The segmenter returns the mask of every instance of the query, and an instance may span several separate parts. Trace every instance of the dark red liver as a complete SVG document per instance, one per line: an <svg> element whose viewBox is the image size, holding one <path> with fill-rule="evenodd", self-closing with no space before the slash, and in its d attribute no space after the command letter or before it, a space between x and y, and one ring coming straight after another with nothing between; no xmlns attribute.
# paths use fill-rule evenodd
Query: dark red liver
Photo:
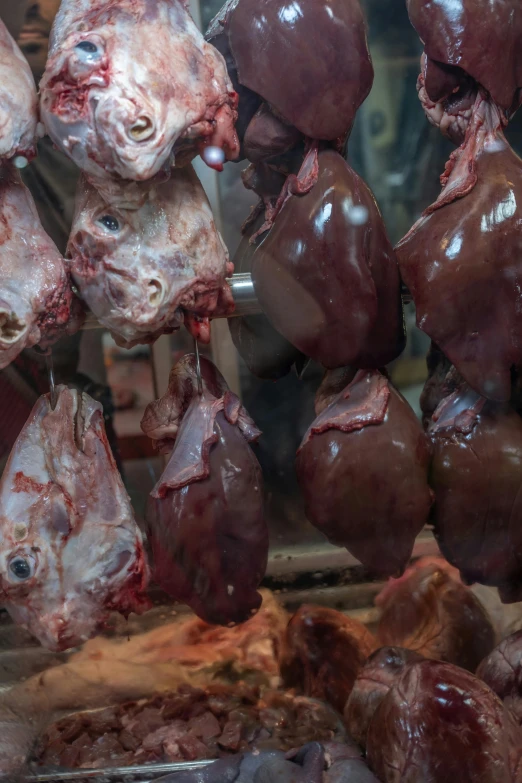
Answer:
<svg viewBox="0 0 522 783"><path fill-rule="evenodd" d="M498 3L487 0L442 0L436 2L432 0L407 0L409 17L424 44L425 52L431 59L447 65L458 66L484 87L504 110L518 106L518 91L522 86L522 7L519 0L502 0Z"/></svg>
<svg viewBox="0 0 522 783"><path fill-rule="evenodd" d="M309 520L334 544L346 547L374 576L400 576L410 559L415 539L427 520L431 502L431 496L427 478L430 451L428 441L412 409L384 377L377 372L360 371L354 379L316 419L305 436L297 455L296 468Z"/></svg>
<svg viewBox="0 0 522 783"><path fill-rule="evenodd" d="M338 153L328 150L319 153L319 174L317 184L304 196L291 196L276 219L274 226L258 247L252 261L252 276L261 307L274 328L303 353L330 368L351 365L359 367L380 367L394 359L404 348L404 334L398 268L380 213L370 189Z"/></svg>
<svg viewBox="0 0 522 783"><path fill-rule="evenodd" d="M487 401L464 385L460 390L445 398L435 413L429 431L434 450L430 481L435 494L433 519L437 538L442 552L449 562L459 569L464 579L470 583L477 582L498 587L502 600L512 602L522 599L522 419L509 405Z"/></svg>
<svg viewBox="0 0 522 783"><path fill-rule="evenodd" d="M415 300L418 326L429 335L468 383L483 396L500 401L508 401L511 395L511 371L522 364L522 162L508 144L501 129L501 117L491 104L479 97L465 143L451 158L444 177L445 186L440 196L396 248L402 275Z"/></svg>
<svg viewBox="0 0 522 783"><path fill-rule="evenodd" d="M346 134L351 128L357 110L370 91L373 81L373 70L367 44L365 20L358 0L297 0L291 3L280 0L241 0L237 3L228 3L220 14L224 20L240 83L261 96L287 121L307 136L318 139L333 140Z"/></svg>

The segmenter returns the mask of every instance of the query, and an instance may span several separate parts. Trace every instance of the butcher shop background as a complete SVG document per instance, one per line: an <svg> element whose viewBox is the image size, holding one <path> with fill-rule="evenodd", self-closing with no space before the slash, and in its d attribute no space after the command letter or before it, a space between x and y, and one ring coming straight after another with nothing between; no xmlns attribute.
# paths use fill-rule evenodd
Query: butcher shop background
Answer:
<svg viewBox="0 0 522 783"><path fill-rule="evenodd" d="M372 188L384 217L391 240L395 243L404 235L426 206L434 201L440 190L437 173L442 170L453 147L426 120L415 91L421 48L418 38L408 20L404 0L366 0L363 4L369 24L369 42L375 70L374 88L358 113L347 151L351 164ZM78 335L62 341L53 349L57 379L86 390L103 402L110 433L138 516L143 513L145 500L162 468L140 430L139 423L146 404L165 389L171 364L193 346L185 332L160 339L152 348L138 347L130 351L119 350L108 335L92 324ZM234 391L239 392L264 435L258 451L268 489L269 520L273 550L316 545L319 535L305 520L294 474L294 454L308 423L313 417L313 396L322 375L319 367L310 363L300 380L293 374L276 383L256 380L241 362L230 339L226 320L214 323L210 353ZM39 158L23 175L37 203L45 229L64 253L72 218L78 170L45 139L40 142ZM44 361L34 350L28 350L0 376L0 468L39 394L48 389ZM245 164L228 164L221 175L195 163L232 257L240 239L240 227L253 205L255 196L242 186L240 174ZM16 37L39 82L44 68L50 28L60 1L0 0L0 15ZM391 369L393 380L417 412L419 395L426 375L427 338L416 329L413 305L405 308L409 335L407 350ZM203 30L222 6L222 0L191 0L191 12ZM516 151L522 154L522 118L517 114L506 134Z"/></svg>

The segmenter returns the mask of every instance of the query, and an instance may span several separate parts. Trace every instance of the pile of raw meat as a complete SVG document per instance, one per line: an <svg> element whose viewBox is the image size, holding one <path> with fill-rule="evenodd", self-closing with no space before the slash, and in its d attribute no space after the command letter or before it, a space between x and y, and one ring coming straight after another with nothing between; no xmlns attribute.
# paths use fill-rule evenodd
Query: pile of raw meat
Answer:
<svg viewBox="0 0 522 783"><path fill-rule="evenodd" d="M255 688L238 685L234 687L214 686L204 690L183 686L176 692L155 697L145 701L125 704L119 707L77 714L59 721L50 728L40 740L40 749L36 754L37 761L46 767L95 768L219 758L251 750L290 750L312 740L322 742L343 739L342 723L334 711L326 705L301 696L294 696L276 691L266 691L262 694Z"/></svg>

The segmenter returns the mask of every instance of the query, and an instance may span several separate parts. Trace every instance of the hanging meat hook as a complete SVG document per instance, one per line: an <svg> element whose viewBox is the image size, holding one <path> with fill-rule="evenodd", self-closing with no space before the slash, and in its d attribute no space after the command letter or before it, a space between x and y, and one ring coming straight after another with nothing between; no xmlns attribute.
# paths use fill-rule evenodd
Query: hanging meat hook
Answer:
<svg viewBox="0 0 522 783"><path fill-rule="evenodd" d="M198 395L201 396L203 392L203 388L201 372L201 368L199 348L197 339L194 339L194 346L196 361L196 369L197 379Z"/></svg>

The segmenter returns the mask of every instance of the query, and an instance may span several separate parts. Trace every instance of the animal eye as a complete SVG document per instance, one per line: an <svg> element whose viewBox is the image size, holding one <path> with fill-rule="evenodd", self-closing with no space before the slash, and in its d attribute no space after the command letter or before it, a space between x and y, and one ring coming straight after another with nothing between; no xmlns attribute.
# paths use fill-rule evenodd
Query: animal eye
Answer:
<svg viewBox="0 0 522 783"><path fill-rule="evenodd" d="M103 215L102 217L98 218L98 222L106 229L111 232L115 233L120 230L120 223L117 218L111 215Z"/></svg>
<svg viewBox="0 0 522 783"><path fill-rule="evenodd" d="M16 556L9 564L9 569L12 575L22 582L32 577L34 573L34 562L31 560L21 556Z"/></svg>
<svg viewBox="0 0 522 783"><path fill-rule="evenodd" d="M78 43L75 48L79 50L88 54L96 54L98 51L98 47L90 41L86 40Z"/></svg>

